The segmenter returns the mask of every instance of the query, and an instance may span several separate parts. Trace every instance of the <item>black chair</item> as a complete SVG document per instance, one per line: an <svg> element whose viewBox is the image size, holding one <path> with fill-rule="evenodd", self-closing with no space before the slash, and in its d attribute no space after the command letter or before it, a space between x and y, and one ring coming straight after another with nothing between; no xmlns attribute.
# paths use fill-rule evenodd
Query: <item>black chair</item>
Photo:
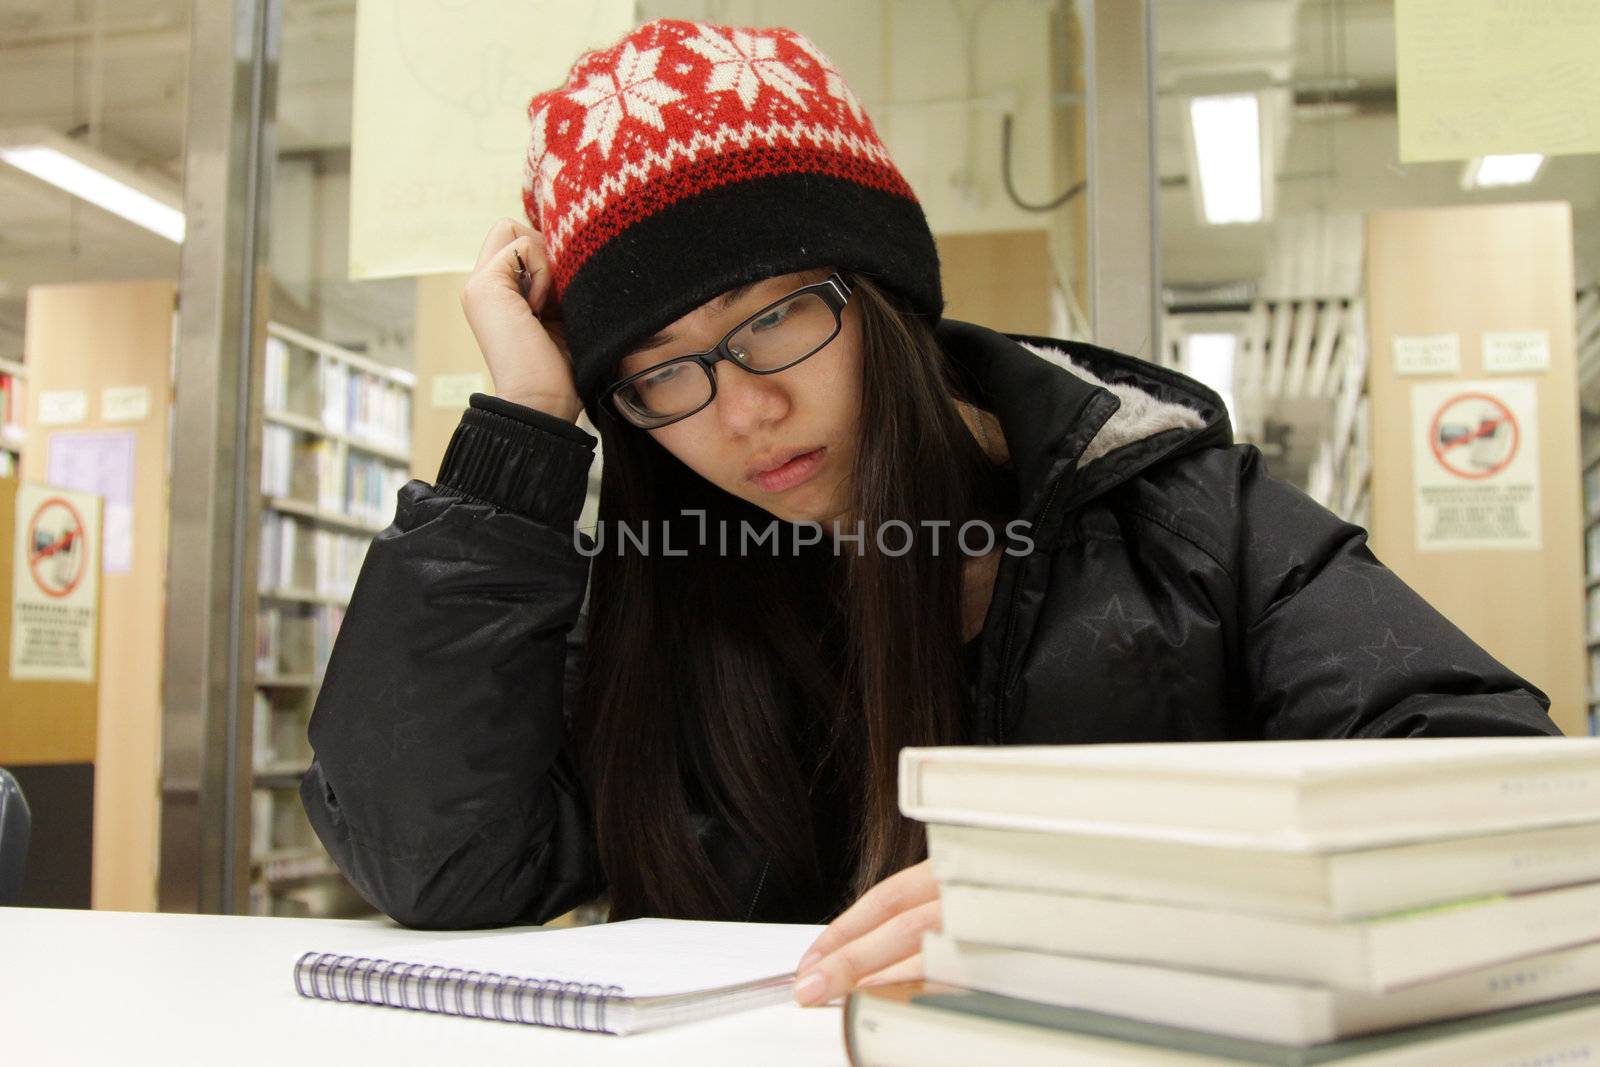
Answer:
<svg viewBox="0 0 1600 1067"><path fill-rule="evenodd" d="M31 814L21 789L13 775L0 767L0 906L14 905L19 898L31 832Z"/></svg>

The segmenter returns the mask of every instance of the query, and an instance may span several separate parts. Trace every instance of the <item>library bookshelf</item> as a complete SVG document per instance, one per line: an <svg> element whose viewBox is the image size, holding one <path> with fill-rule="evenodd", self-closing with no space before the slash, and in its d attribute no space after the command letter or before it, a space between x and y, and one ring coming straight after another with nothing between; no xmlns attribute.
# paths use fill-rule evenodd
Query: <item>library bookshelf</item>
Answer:
<svg viewBox="0 0 1600 1067"><path fill-rule="evenodd" d="M20 460L25 434L23 416L25 409L24 385L26 378L26 368L22 362L0 358L0 477L15 477L20 467Z"/></svg>
<svg viewBox="0 0 1600 1067"><path fill-rule="evenodd" d="M1371 404L1367 386L1368 357L1364 305L1359 299L1349 302L1334 358L1336 379L1329 425L1309 471L1307 489L1310 496L1345 520L1366 528L1371 525L1371 488L1373 465Z"/></svg>
<svg viewBox="0 0 1600 1067"><path fill-rule="evenodd" d="M369 910L349 888L311 830L298 797L298 786L311 761L306 726L369 540L389 524L398 490L409 479L414 375L274 321L267 328L262 387L261 526L258 559L256 676L253 714L250 911L256 914L309 916L358 914Z"/></svg>
<svg viewBox="0 0 1600 1067"><path fill-rule="evenodd" d="M1579 289L1576 295L1575 328L1579 384L1583 478L1583 510L1585 561L1586 648L1588 656L1587 726L1590 736L1600 734L1600 281Z"/></svg>

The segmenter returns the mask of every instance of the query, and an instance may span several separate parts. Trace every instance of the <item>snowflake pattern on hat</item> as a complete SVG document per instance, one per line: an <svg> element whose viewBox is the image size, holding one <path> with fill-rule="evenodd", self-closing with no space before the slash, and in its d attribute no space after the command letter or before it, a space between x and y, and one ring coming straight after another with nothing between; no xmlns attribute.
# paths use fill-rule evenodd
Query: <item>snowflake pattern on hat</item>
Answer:
<svg viewBox="0 0 1600 1067"><path fill-rule="evenodd" d="M612 47L585 54L573 67L564 85L529 101L531 132L521 197L529 220L544 233L559 295L590 256L633 224L675 203L721 185L787 173L820 173L917 201L841 74L814 44L793 30L733 28L663 18L642 25Z"/></svg>

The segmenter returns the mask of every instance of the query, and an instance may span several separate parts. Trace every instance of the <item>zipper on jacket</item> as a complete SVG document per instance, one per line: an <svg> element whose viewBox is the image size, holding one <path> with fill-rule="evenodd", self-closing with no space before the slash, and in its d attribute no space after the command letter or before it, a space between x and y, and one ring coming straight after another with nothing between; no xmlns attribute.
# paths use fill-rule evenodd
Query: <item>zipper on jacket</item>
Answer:
<svg viewBox="0 0 1600 1067"><path fill-rule="evenodd" d="M768 856L764 863L757 885L751 899L744 921L750 923L755 913L756 905L765 883L770 866L770 856Z"/></svg>
<svg viewBox="0 0 1600 1067"><path fill-rule="evenodd" d="M1008 668L1011 647L1016 625L1016 612L1022 586L1020 575L1012 590L1005 635L999 667L999 684L996 695L996 711L991 735L997 745L1004 743L1004 730ZM1058 477L1052 484L1044 505L1040 511L1037 523L1042 528L1049 513L1064 477Z"/></svg>

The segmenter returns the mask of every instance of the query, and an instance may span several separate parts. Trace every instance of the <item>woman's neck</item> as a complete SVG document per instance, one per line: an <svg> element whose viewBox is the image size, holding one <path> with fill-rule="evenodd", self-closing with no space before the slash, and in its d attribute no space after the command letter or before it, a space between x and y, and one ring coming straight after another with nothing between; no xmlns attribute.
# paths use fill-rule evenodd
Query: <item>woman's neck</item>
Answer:
<svg viewBox="0 0 1600 1067"><path fill-rule="evenodd" d="M994 465L999 466L1009 461L1010 457L1008 446L998 420L993 414L962 401L957 401L958 411L973 437Z"/></svg>

